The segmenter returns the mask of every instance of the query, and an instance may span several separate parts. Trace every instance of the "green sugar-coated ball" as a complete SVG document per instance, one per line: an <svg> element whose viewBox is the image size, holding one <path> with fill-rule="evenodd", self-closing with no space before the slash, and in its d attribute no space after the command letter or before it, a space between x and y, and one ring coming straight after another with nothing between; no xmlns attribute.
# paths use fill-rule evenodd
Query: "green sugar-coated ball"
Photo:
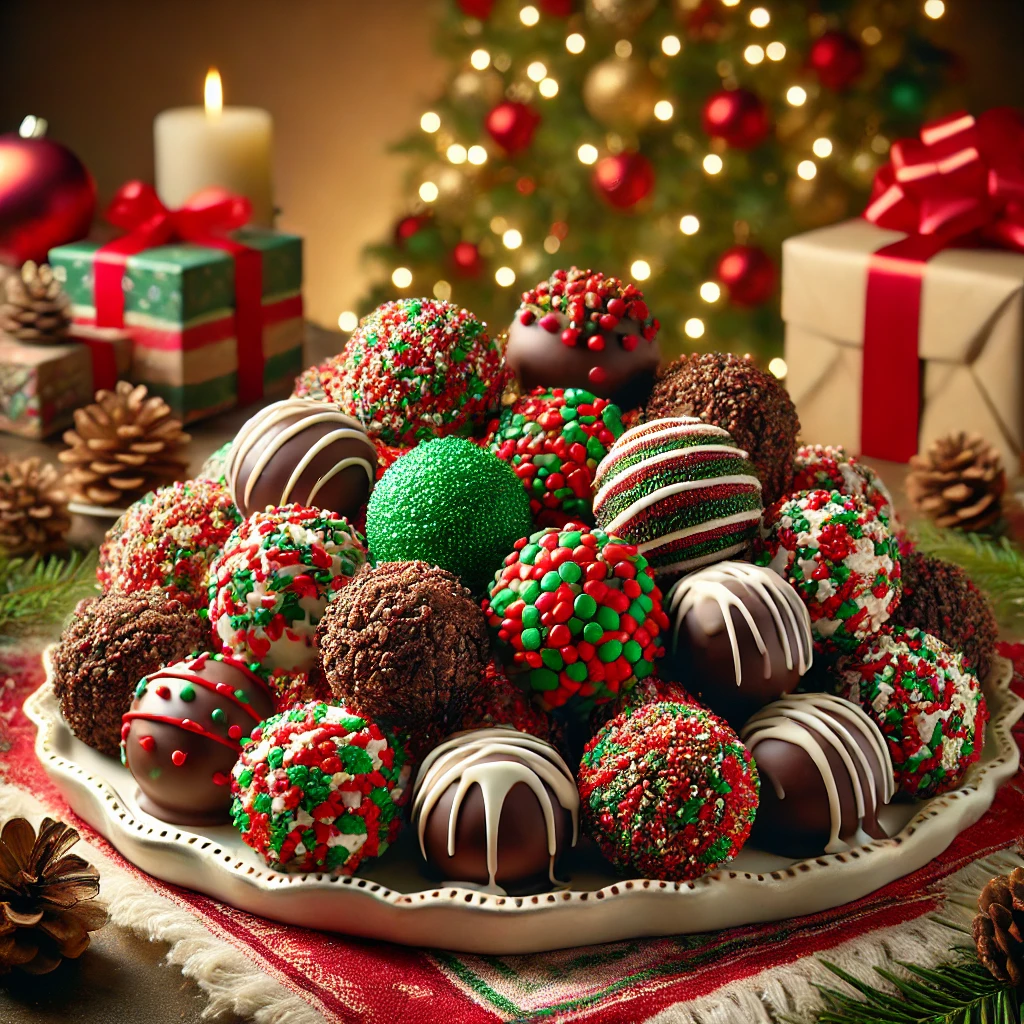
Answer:
<svg viewBox="0 0 1024 1024"><path fill-rule="evenodd" d="M382 477L371 495L366 518L368 544L374 562L423 560L453 572L473 591L483 591L517 541L533 530L528 496L510 465L466 439L448 437L423 443L395 461Z"/></svg>

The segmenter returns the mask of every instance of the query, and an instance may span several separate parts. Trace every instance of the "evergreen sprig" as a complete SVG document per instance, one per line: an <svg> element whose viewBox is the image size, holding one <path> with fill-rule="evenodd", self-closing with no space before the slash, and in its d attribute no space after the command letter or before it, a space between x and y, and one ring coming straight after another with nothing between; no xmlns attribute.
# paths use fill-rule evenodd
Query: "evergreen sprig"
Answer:
<svg viewBox="0 0 1024 1024"><path fill-rule="evenodd" d="M80 599L94 593L97 551L85 552L73 551L66 557L56 556L42 557L35 555L28 558L10 557L0 553L0 643L8 643L28 632L39 632L60 623Z"/></svg>
<svg viewBox="0 0 1024 1024"><path fill-rule="evenodd" d="M1009 629L1024 625L1024 551L1006 536L996 537L940 528L931 523L921 522L913 525L912 532L917 548L926 554L941 558L959 565L979 588L986 592L1002 625Z"/></svg>

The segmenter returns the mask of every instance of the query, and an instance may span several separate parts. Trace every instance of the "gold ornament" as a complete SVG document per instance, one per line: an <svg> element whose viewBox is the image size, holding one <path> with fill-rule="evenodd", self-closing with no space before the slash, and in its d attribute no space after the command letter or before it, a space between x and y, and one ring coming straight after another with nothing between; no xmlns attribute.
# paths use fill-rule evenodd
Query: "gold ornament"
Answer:
<svg viewBox="0 0 1024 1024"><path fill-rule="evenodd" d="M637 131L647 125L654 118L654 107L661 95L660 83L645 61L634 57L627 58L611 57L593 66L587 74L583 86L583 99L587 110L596 120L609 127Z"/></svg>
<svg viewBox="0 0 1024 1024"><path fill-rule="evenodd" d="M658 0L587 0L586 13L588 21L597 27L616 31L627 35L633 33L657 8Z"/></svg>

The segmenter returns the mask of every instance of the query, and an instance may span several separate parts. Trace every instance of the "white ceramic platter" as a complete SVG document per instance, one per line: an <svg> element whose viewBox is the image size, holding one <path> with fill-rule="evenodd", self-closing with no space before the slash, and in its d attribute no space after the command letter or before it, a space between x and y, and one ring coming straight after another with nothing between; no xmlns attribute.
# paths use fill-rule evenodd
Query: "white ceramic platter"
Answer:
<svg viewBox="0 0 1024 1024"><path fill-rule="evenodd" d="M999 658L984 686L992 715L981 760L970 769L961 788L923 803L891 805L881 817L893 839L869 842L846 852L795 862L747 848L729 865L689 883L618 879L587 843L573 852L561 872L570 879L567 890L526 897L500 897L433 882L420 873L418 853L407 829L402 839L360 877L336 878L319 874L285 875L270 871L229 826L187 830L161 822L138 808L133 779L117 760L100 754L74 738L61 716L49 680L26 701L26 712L39 728L35 752L75 812L106 837L127 859L156 878L206 894L247 911L291 924L414 945L494 955L525 953L647 936L702 932L818 912L856 899L925 865L986 812L998 787L1015 773L1020 755L1010 729L1024 711L1024 702L1010 691L1011 664Z"/></svg>

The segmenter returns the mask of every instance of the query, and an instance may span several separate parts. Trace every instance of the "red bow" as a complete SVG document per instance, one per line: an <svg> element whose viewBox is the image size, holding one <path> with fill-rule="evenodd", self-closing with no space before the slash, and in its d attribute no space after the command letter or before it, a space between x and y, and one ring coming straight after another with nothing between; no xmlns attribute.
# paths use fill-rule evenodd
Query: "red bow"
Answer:
<svg viewBox="0 0 1024 1024"><path fill-rule="evenodd" d="M902 139L892 144L889 163L877 172L864 217L876 225L920 236L931 236L935 252L957 241L979 240L1024 251L1024 116L1010 107L992 109L975 118L967 113L954 114L924 126L918 139Z"/></svg>

